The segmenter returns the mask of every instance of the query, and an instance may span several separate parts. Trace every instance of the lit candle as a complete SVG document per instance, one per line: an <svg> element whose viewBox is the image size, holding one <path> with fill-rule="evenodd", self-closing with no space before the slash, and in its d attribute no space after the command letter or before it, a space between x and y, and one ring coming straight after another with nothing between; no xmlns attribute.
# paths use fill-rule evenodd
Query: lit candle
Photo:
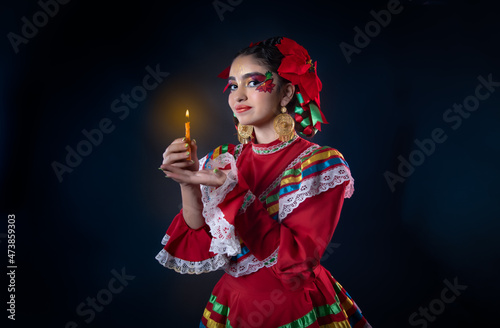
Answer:
<svg viewBox="0 0 500 328"><path fill-rule="evenodd" d="M189 145L188 150L190 152L188 158L186 159L191 160L191 150L190 145L191 141L190 134L190 129L189 114L189 110L186 110L186 116L185 131L185 135L186 143Z"/></svg>

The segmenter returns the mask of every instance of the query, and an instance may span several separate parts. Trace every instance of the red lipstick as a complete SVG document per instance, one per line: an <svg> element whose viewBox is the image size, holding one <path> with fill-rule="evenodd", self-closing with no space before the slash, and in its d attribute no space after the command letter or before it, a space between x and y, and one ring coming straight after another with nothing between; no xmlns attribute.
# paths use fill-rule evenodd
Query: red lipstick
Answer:
<svg viewBox="0 0 500 328"><path fill-rule="evenodd" d="M251 106L242 105L238 105L235 107L235 111L238 113L244 112L252 108Z"/></svg>

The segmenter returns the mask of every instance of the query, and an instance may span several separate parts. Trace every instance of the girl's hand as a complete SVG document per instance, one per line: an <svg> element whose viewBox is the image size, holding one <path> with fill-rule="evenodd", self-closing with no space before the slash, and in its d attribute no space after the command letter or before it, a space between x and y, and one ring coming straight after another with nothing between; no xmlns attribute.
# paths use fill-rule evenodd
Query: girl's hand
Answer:
<svg viewBox="0 0 500 328"><path fill-rule="evenodd" d="M169 145L163 154L163 161L160 167L165 173L167 177L171 178L182 186L191 186L196 185L198 188L200 184L217 187L222 185L226 179L226 173L218 170L199 170L199 163L197 155L197 147L196 142L193 138L190 145L186 143L185 138L178 138ZM190 154L192 160L188 160Z"/></svg>
<svg viewBox="0 0 500 328"><path fill-rule="evenodd" d="M197 148L196 141L193 139L189 145L186 141L184 137L176 139L168 146L163 154L163 159L162 164L160 167L166 174L169 173L166 166L169 166L181 169L185 171L190 171L194 172L198 171L198 166L199 164L197 154ZM191 154L191 160L188 159Z"/></svg>
<svg viewBox="0 0 500 328"><path fill-rule="evenodd" d="M218 187L224 184L227 176L225 172L217 169L211 170L200 170L195 172L179 168L172 165L165 164L161 166L165 171L167 177L171 178L182 185L197 185L202 184L204 185Z"/></svg>

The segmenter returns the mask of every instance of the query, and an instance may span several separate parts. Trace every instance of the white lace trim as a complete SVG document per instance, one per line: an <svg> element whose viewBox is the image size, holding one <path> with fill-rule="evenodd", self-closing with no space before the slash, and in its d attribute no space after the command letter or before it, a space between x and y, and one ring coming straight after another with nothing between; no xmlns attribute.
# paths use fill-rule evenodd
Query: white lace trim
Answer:
<svg viewBox="0 0 500 328"><path fill-rule="evenodd" d="M308 178L301 181L299 189L279 199L279 219L280 223L284 219L307 198L320 194L322 192L326 191L339 185L346 181L350 181L343 195L347 198L351 196L354 190L354 181L349 170L345 165L340 165L323 172L319 175Z"/></svg>
<svg viewBox="0 0 500 328"><path fill-rule="evenodd" d="M278 256L279 246L269 257L262 261L258 260L252 253L248 257L241 261L236 263L232 262L229 262L229 265L224 268L225 272L232 276L237 277L250 274L255 272L259 270L264 267L271 267L277 263L277 258Z"/></svg>
<svg viewBox="0 0 500 328"><path fill-rule="evenodd" d="M275 153L287 147L297 140L298 140L298 138L297 134L294 134L293 138L291 140L279 143L275 145L267 147L258 147L253 144L252 145L252 149L255 154L260 155L267 155Z"/></svg>
<svg viewBox="0 0 500 328"><path fill-rule="evenodd" d="M258 198L261 202L264 202L266 198L271 191L278 186L281 181L283 177L283 172L285 172L293 167L304 157L315 150L316 149L320 147L319 145L313 145L309 147L293 160L287 167L273 182Z"/></svg>
<svg viewBox="0 0 500 328"><path fill-rule="evenodd" d="M349 169L347 169L349 177L349 182L345 190L344 195L345 198L350 198L354 192L354 180L351 174Z"/></svg>
<svg viewBox="0 0 500 328"><path fill-rule="evenodd" d="M234 153L235 160L237 160L242 151L243 145L244 144L239 144L235 146Z"/></svg>
<svg viewBox="0 0 500 328"><path fill-rule="evenodd" d="M166 245L168 241L170 238L171 237L167 234L166 233L162 239L161 243L162 245Z"/></svg>
<svg viewBox="0 0 500 328"><path fill-rule="evenodd" d="M238 213L239 214L246 212L247 208L254 202L256 198L254 194L250 191L249 191L245 194L244 199L244 201Z"/></svg>
<svg viewBox="0 0 500 328"><path fill-rule="evenodd" d="M164 248L155 257L158 261L162 265L167 268L172 269L179 273L184 274L200 274L215 271L221 268L226 268L229 262L229 258L222 254L217 254L213 257L205 260L193 262L194 261L187 261L176 257L167 252ZM167 235L165 235L162 240L162 244L166 245L170 237Z"/></svg>
<svg viewBox="0 0 500 328"><path fill-rule="evenodd" d="M205 156L201 159L199 161L199 170L203 169L203 165L204 165L208 157L208 155Z"/></svg>
<svg viewBox="0 0 500 328"><path fill-rule="evenodd" d="M222 211L218 206L225 198L228 193L233 190L238 181L237 176L236 162L233 156L229 153L225 153L208 162L207 167L214 168L221 168L230 163L231 168L223 185L217 188L203 185L201 186L203 207L203 215L207 224L210 228L212 239L210 247L210 251L217 254L226 254L233 257L241 252L241 247L239 241L235 233L235 227L226 220Z"/></svg>

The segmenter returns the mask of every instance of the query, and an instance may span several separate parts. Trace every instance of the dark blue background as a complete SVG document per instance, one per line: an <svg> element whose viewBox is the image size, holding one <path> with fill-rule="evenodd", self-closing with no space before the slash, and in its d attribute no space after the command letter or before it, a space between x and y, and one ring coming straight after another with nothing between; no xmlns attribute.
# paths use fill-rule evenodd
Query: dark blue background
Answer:
<svg viewBox="0 0 500 328"><path fill-rule="evenodd" d="M15 53L6 35L10 32L21 34L23 15L31 20L40 7L34 0L3 4L0 13L0 94L1 268L6 269L7 214L16 214L17 312L15 323L4 318L8 315L2 308L3 320L13 327L63 327L71 320L81 327L196 327L220 272L197 276L180 275L159 265L155 259L163 234L180 207L179 187L157 171L164 148L175 138L183 135L184 109L191 110L192 136L198 140L200 157L221 143L237 143L222 80L216 77L230 62L234 54L248 43L279 35L290 37L304 46L318 63L318 71L323 83L322 106L329 123L312 141L340 149L349 163L356 182L354 196L346 201L333 242L340 245L323 263L354 298L374 327L411 327L408 317L440 296L446 280L468 286L428 327L491 327L496 320L493 312L498 308L498 217L500 90L493 93L456 129L442 119L445 111L474 93L480 75L500 82L499 12L482 1L402 1L403 10L348 63L339 48L340 42L353 43L355 25L362 29L373 19L369 11L386 9L388 1L243 1L219 17L210 0L163 3L159 1L109 2L74 0L59 7L59 12ZM115 127L60 183L51 165L55 161L65 164L66 145L75 149L84 137L81 131L95 129L103 118L109 118ZM397 174L400 156L406 159L417 147L413 140L428 139L435 128L442 128L447 137L403 183L397 183L392 193L383 175L387 170ZM111 110L111 103L142 83L146 66L158 66L170 75L123 119ZM87 324L75 308L89 297L95 297L122 268L134 278ZM1 304L7 302L7 281L2 273Z"/></svg>

